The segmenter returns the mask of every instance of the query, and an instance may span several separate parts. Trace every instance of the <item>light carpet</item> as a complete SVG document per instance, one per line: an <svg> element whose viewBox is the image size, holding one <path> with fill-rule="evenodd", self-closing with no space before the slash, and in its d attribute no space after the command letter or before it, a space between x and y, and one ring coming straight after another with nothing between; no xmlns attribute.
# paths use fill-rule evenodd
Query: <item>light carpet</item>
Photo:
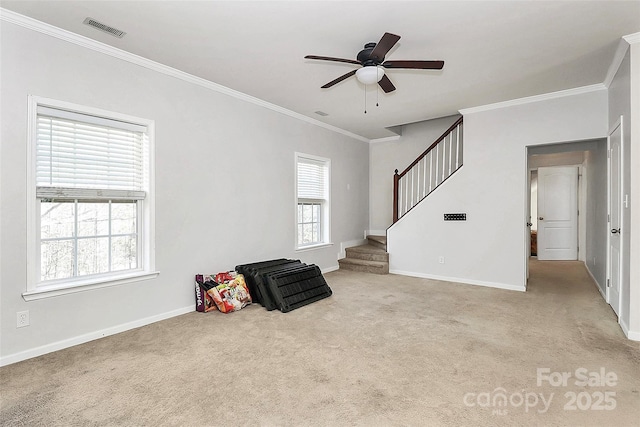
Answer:
<svg viewBox="0 0 640 427"><path fill-rule="evenodd" d="M392 275L373 275L341 270L324 275L334 293L331 297L285 314L253 305L232 314L194 312L19 363L0 368L0 423L9 426L209 426L262 425L268 426L523 425L640 425L640 343L627 340L616 322L615 315L599 294L582 262L532 262L530 284L526 293ZM562 372L570 373L565 384L553 385L543 378L559 379ZM581 372L593 378L593 384L581 384ZM604 369L607 384L594 384ZM538 385L538 369L543 369L542 382Z"/></svg>

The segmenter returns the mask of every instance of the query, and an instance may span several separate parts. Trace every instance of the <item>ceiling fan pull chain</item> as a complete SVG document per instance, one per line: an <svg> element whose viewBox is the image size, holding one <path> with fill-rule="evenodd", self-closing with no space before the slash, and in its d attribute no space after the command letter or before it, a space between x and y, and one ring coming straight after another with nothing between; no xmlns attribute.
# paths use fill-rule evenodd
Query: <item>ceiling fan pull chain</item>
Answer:
<svg viewBox="0 0 640 427"><path fill-rule="evenodd" d="M376 85L376 107L380 106L379 105L378 103L379 89L378 85Z"/></svg>
<svg viewBox="0 0 640 427"><path fill-rule="evenodd" d="M367 105L366 102L366 85L364 85L364 114L367 114L366 105Z"/></svg>

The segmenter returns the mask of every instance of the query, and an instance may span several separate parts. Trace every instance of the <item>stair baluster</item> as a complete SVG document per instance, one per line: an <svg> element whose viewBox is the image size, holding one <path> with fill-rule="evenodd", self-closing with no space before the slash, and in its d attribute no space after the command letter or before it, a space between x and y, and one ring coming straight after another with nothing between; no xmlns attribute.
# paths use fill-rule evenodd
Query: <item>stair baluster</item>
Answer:
<svg viewBox="0 0 640 427"><path fill-rule="evenodd" d="M393 212L393 223L397 222L399 219L419 203L462 166L463 139L462 134L463 118L461 117L405 169L400 174L396 168L394 175ZM422 185L422 191L419 190Z"/></svg>

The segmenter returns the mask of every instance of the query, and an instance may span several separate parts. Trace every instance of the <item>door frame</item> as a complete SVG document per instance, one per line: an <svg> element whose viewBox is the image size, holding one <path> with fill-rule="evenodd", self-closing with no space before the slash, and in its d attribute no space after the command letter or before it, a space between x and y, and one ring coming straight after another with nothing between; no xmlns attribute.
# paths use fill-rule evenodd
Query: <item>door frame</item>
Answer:
<svg viewBox="0 0 640 427"><path fill-rule="evenodd" d="M603 140L603 138L592 139L557 142L531 145L526 146L523 152L524 156L525 169L524 172L525 176L524 191L525 197L523 221L524 245L524 254L523 258L524 266L524 281L526 291L530 274L530 227L527 226L530 218L531 178L531 172L539 167L531 164L531 150L546 145L552 146L559 145L585 143L598 140ZM577 195L579 213L578 220L578 261L586 262L586 240L585 236L586 224L585 220L586 210L586 182L585 175L591 172L585 170L583 164L572 163L570 164L559 164L554 166L574 166L578 167L578 172ZM557 152L587 151L592 148L581 148L574 150L561 150Z"/></svg>
<svg viewBox="0 0 640 427"><path fill-rule="evenodd" d="M525 254L524 259L524 287L526 292L530 275L530 258L531 256L530 249L531 227L528 225L531 219L530 215L531 211L530 203L531 195L531 174L532 170L529 163L530 157L530 147L526 146L524 151L525 161L525 172L526 176L525 183L525 200L524 207L525 211L524 218L524 233L525 237L524 240L525 244L524 253Z"/></svg>
<svg viewBox="0 0 640 427"><path fill-rule="evenodd" d="M610 129L607 136L607 228L606 233L607 237L606 250L606 293L605 291L606 302L611 306L611 294L610 290L611 270L611 196L610 192L612 175L611 170L611 135L620 127L620 161L618 169L619 179L618 183L619 187L619 201L620 205L618 209L620 217L620 223L622 225L625 217L623 205L624 173L624 129L623 125L624 119L622 114ZM622 292L623 283L622 282L624 276L621 274L624 270L624 243L625 245L624 233L619 233L620 245L620 259L619 272L618 276L620 281L618 295L619 299L618 304L618 323L620 323L623 315Z"/></svg>

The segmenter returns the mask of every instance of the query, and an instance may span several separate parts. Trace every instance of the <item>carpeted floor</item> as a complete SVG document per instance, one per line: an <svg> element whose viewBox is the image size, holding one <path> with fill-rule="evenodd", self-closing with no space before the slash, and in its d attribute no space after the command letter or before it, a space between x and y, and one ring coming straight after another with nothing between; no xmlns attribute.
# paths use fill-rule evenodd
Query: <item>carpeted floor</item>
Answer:
<svg viewBox="0 0 640 427"><path fill-rule="evenodd" d="M609 306L602 299L581 262L532 262L529 290L523 293L392 275L381 276L342 271L326 274L334 296L286 314L269 312L256 305L231 314L195 312L6 367L0 368L0 421L3 426L66 426L169 425L182 426L287 425L291 426L466 425L640 425L640 343L626 340ZM549 383L561 378L562 371L570 374L565 383ZM592 384L582 385L583 376L591 377Z"/></svg>

